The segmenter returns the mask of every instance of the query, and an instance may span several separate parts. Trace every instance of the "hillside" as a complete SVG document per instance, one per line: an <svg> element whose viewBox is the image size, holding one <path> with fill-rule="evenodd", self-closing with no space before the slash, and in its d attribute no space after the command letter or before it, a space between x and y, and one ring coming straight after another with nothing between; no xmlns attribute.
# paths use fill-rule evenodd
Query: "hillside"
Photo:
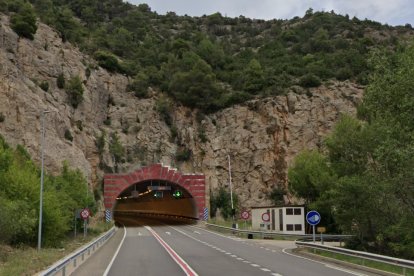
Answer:
<svg viewBox="0 0 414 276"><path fill-rule="evenodd" d="M342 113L355 114L369 71L366 60L370 49L384 45L391 51L414 35L411 26L393 28L368 20L362 21L330 13L308 11L304 17L287 20L262 21L245 18L226 18L219 14L200 17L177 16L171 13L164 16L153 13L147 5L134 6L117 1L32 1L38 17L51 26L38 22L33 40L18 36L11 28L17 15L22 12L17 1L3 1L0 37L1 78L0 82L1 100L0 111L4 120L0 123L0 132L10 144L23 144L35 159L39 159L40 110L48 109L58 112L46 115L47 134L46 165L49 171L58 172L64 160L68 160L70 165L83 171L98 196L101 188L99 184L104 172L125 171L158 161L187 172L201 172L206 173L209 191L228 184L227 155L231 155L235 190L243 207L269 204L268 194L275 188L287 189L287 168L297 153L306 148L322 147L324 137L331 129ZM72 90L60 85L58 79L74 84ZM82 97L76 97L76 92L83 90ZM294 200L287 195L286 202Z"/></svg>

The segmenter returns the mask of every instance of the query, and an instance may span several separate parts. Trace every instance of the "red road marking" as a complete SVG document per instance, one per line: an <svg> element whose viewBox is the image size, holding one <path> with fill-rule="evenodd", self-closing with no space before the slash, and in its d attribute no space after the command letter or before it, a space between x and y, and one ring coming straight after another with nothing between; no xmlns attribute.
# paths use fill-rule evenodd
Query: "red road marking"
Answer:
<svg viewBox="0 0 414 276"><path fill-rule="evenodd" d="M198 275L182 258L165 242L151 227L147 226L145 226L146 229L151 232L151 233L164 248L185 273L190 276L198 276Z"/></svg>

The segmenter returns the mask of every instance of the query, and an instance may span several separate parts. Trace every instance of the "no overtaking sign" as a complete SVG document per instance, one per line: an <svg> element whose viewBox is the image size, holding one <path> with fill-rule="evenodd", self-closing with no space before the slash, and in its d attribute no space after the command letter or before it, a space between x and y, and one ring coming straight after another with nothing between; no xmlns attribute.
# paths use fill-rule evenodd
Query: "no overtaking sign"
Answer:
<svg viewBox="0 0 414 276"><path fill-rule="evenodd" d="M80 215L83 220L87 220L89 218L90 214L90 210L87 208L83 209L80 213Z"/></svg>

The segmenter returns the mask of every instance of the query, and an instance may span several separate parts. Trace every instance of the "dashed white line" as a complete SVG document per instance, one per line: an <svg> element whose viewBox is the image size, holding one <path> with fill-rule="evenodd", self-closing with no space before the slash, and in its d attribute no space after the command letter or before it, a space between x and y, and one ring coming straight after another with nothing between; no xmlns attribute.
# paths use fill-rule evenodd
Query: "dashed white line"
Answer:
<svg viewBox="0 0 414 276"><path fill-rule="evenodd" d="M257 264L253 264L252 262L251 266L255 267L259 267L261 266Z"/></svg>
<svg viewBox="0 0 414 276"><path fill-rule="evenodd" d="M232 256L230 257L237 258L237 255L229 255Z"/></svg>
<svg viewBox="0 0 414 276"><path fill-rule="evenodd" d="M261 268L261 270L267 272L269 272L272 271L266 268Z"/></svg>

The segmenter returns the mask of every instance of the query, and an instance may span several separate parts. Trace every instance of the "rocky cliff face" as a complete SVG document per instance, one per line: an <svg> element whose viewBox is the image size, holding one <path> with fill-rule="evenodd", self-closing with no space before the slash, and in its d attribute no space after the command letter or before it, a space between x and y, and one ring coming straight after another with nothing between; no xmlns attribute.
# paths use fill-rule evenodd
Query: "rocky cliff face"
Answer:
<svg viewBox="0 0 414 276"><path fill-rule="evenodd" d="M81 169L89 179L91 187L98 187L104 171L110 171L117 167L119 171L129 171L140 166L156 162L176 167L185 172L203 172L206 176L209 191L228 184L228 155L231 161L233 185L243 207L256 206L269 204L266 194L274 187L287 187L286 172L295 155L303 149L320 147L326 134L331 130L341 113L355 113L355 107L362 97L362 89L351 83L335 83L307 91L291 91L288 95L255 100L205 116L187 108L171 104L172 125L168 126L157 110L164 96L160 92L152 91L149 99L139 99L126 91L128 77L112 74L97 66L95 61L68 43L63 43L57 34L47 26L40 24L34 40L21 39L11 30L6 16L2 16L0 30L0 114L4 114L4 121L0 123L0 132L11 145L23 144L37 162L40 157L40 115L43 110L55 111L47 114L45 122L46 130L45 165L48 171L54 173L60 169L65 159L71 166ZM75 109L70 105L65 90L57 87L57 76L62 73L67 80L74 76L80 76L85 90L83 102ZM119 164L115 166L113 155L108 151L112 133L116 133L125 151ZM98 152L95 140L105 131L106 145L103 151ZM183 150L191 155L187 161L176 161L177 154ZM45 92L39 84L47 82L50 87ZM73 135L73 141L68 140L65 132Z"/></svg>

